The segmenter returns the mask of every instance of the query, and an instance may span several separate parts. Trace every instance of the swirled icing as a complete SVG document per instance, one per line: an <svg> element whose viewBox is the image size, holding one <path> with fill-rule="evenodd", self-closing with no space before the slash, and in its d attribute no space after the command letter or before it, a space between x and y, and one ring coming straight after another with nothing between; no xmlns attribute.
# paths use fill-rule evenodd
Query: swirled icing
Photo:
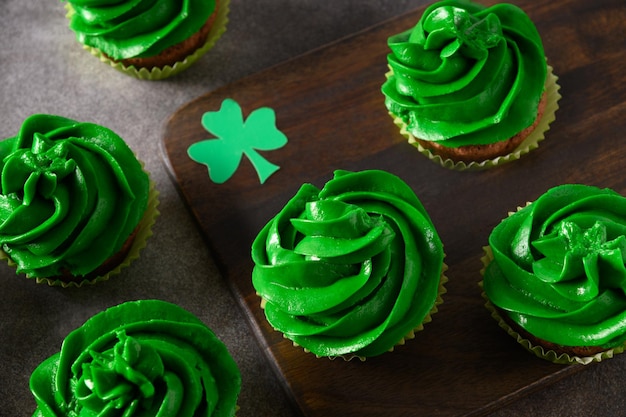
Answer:
<svg viewBox="0 0 626 417"><path fill-rule="evenodd" d="M508 139L532 124L536 117L547 74L547 67L541 39L532 21L519 7L509 4L498 4L488 8L468 1L447 0L434 3L427 8L414 28L388 38L388 45L391 50L387 60L392 73L382 88L388 110L403 121L409 132L419 139L436 142L448 147L489 144Z"/></svg>
<svg viewBox="0 0 626 417"><path fill-rule="evenodd" d="M215 9L215 0L67 0L74 12L71 16L70 27L75 33L78 41L101 51L115 59L151 57L172 46L178 44L200 30Z"/></svg>
<svg viewBox="0 0 626 417"><path fill-rule="evenodd" d="M252 275L253 286L265 302L265 313L269 323L291 340L320 357L353 354L364 357L377 355L389 350L407 334L421 323L433 307L438 293L443 261L442 245L434 226L414 192L399 178L387 172L371 170L358 172L336 171L334 178L320 190L311 184L304 184L290 201L259 233L252 245L252 257L255 264Z"/></svg>
<svg viewBox="0 0 626 417"><path fill-rule="evenodd" d="M624 342L626 335L626 198L611 190L576 184L568 184L552 188L533 203L503 220L491 233L489 243L495 257L484 273L484 291L494 305L505 311L508 317L529 333L541 339L564 346L589 346L614 347Z"/></svg>
<svg viewBox="0 0 626 417"><path fill-rule="evenodd" d="M31 375L30 385L38 406L33 417L47 417L99 415L114 416L154 416L167 417L198 416L217 417L234 416L241 380L238 368L224 345L207 326L189 312L173 304L157 300L141 300L118 305L95 315L65 338L61 350L41 363Z"/></svg>
<svg viewBox="0 0 626 417"><path fill-rule="evenodd" d="M91 123L83 123L58 116L39 114L26 118L17 136L0 141L0 242L2 248L17 265L17 271L35 277L53 277L68 272L75 277L87 275L120 250L138 224L146 210L149 190L149 178L131 150L119 136L107 128Z"/></svg>

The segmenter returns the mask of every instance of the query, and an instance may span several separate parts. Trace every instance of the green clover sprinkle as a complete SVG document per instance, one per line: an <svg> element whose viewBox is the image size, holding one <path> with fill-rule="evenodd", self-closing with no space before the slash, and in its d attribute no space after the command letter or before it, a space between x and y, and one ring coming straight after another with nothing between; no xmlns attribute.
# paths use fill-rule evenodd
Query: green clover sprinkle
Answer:
<svg viewBox="0 0 626 417"><path fill-rule="evenodd" d="M228 98L223 101L219 111L204 112L201 123L206 130L218 138L203 140L192 144L187 151L190 158L195 161L208 167L209 176L212 181L219 184L226 182L236 171L244 154L253 165L262 184L280 167L268 161L256 151L266 151L279 149L287 143L287 137L277 129L274 109L265 107L259 108L251 112L245 122L240 105L232 99Z"/></svg>

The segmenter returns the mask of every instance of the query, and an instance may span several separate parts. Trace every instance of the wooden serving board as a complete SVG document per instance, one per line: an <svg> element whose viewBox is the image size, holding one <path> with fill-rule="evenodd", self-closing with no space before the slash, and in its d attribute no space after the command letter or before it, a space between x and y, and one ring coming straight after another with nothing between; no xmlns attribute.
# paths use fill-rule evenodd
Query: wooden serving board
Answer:
<svg viewBox="0 0 626 417"><path fill-rule="evenodd" d="M400 136L384 107L380 88L386 71L387 37L413 26L421 14L420 9L204 95L177 110L165 125L162 148L169 170L198 223L223 274L248 317L255 336L297 407L307 416L394 416L409 415L452 416L485 414L528 393L579 370L583 367L554 365L529 354L500 329L484 307L479 287L482 249L492 228L513 209L539 196L550 187L563 183L576 182L612 188L626 195L626 145L626 77L622 68L626 60L626 4L621 0L561 0L549 2L515 1L533 18L543 38L547 56L559 80L562 97L555 121L538 149L510 164L482 172L459 172L442 168L420 154ZM395 351L363 362L319 359L294 346L267 325L251 282L250 244L260 229L306 181L322 187L335 170L385 169L399 176L412 186L433 219L444 244L449 281L442 307L422 332ZM210 137L199 122L204 112L218 110L226 97L241 104L245 116L261 106L275 109L278 127L290 140L286 147L263 155L282 168L261 185L250 163L245 158L236 174L224 184L212 184L205 167L190 160L185 151L193 143Z"/></svg>

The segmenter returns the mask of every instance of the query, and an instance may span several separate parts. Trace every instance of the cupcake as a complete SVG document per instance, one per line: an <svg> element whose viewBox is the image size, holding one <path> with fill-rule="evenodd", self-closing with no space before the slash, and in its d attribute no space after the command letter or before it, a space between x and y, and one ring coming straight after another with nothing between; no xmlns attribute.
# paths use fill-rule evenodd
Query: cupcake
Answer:
<svg viewBox="0 0 626 417"><path fill-rule="evenodd" d="M334 177L321 190L310 184L304 184L282 210L262 228L252 245L253 272L252 283L262 300L262 306L269 324L297 345L319 357L368 358L389 351L422 328L422 324L428 322L440 303L445 281L442 244L433 224L421 203L409 186L396 176L384 171L369 170L358 172L336 171Z"/></svg>
<svg viewBox="0 0 626 417"><path fill-rule="evenodd" d="M34 417L88 416L187 416L230 417L235 415L236 403L241 384L240 372L226 347L206 325L191 313L173 304L157 300L143 300L124 303L98 313L68 335L63 342L61 350L41 363L30 376L30 387L37 404Z"/></svg>
<svg viewBox="0 0 626 417"><path fill-rule="evenodd" d="M516 159L535 148L553 120L559 98L556 78L548 67L540 35L530 18L519 7L509 4L498 4L488 8L470 1L446 0L429 5L414 28L390 37L387 42L391 52L388 56L389 73L382 87L386 107L403 134L422 153L443 166L456 169L486 168Z"/></svg>
<svg viewBox="0 0 626 417"><path fill-rule="evenodd" d="M83 123L53 115L38 114L27 117L16 136L0 141L0 246L4 257L17 268L17 272L51 285L80 285L106 279L136 258L151 233L150 229L157 214L157 194L149 177L131 150L119 136L109 129L92 123Z"/></svg>
<svg viewBox="0 0 626 417"><path fill-rule="evenodd" d="M587 363L601 360L623 351L626 339L626 198L611 190L576 184L568 184L553 188L533 202L506 218L491 231L484 261L486 265L482 284L488 307L503 328L525 347L538 356L557 363Z"/></svg>
<svg viewBox="0 0 626 417"><path fill-rule="evenodd" d="M75 32L77 40L103 61L128 74L144 79L162 79L175 74L188 67L211 48L226 28L229 0L68 0L68 16L70 29Z"/></svg>

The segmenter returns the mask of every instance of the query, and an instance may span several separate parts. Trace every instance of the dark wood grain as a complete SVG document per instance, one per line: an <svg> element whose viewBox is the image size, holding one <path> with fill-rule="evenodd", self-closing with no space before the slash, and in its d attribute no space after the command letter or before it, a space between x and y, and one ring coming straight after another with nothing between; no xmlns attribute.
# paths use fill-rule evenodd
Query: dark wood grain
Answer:
<svg viewBox="0 0 626 417"><path fill-rule="evenodd" d="M456 172L439 167L415 151L399 134L385 110L380 89L386 70L386 37L415 25L422 10L413 12L207 94L180 108L166 123L162 145L165 161L185 200L203 232L225 279L229 282L269 360L304 416L390 416L417 415L440 416L481 415L583 368L555 365L529 355L497 326L484 307L479 288L482 249L492 228L511 210L558 184L576 182L612 188L626 195L626 151L624 135L626 131L626 5L623 0L563 0L544 2L526 0L514 2L526 10L540 30L549 61L560 81L562 99L556 120L539 148L514 163L483 172ZM392 352L365 362L319 359L295 347L267 325L250 281L250 243L258 231L306 181L322 186L336 169L360 170L382 168L400 176L412 186L432 218L444 243L449 281L441 310L418 336ZM290 138L287 147L264 155L282 168L261 186L250 163L245 159L234 177L220 186L209 181L206 168L191 161L186 154L188 146L209 136L199 123L203 112L218 110L224 98L232 98L241 104L245 114L265 105L276 110L277 126Z"/></svg>

